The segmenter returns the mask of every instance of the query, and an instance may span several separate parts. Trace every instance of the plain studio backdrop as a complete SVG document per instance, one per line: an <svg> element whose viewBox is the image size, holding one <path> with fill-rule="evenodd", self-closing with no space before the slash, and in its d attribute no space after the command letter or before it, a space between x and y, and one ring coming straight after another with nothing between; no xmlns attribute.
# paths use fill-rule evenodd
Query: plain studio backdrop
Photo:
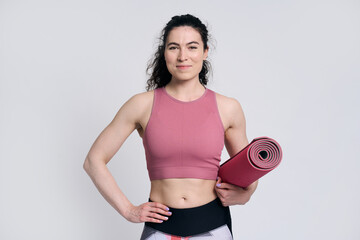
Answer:
<svg viewBox="0 0 360 240"><path fill-rule="evenodd" d="M360 174L360 117L359 113L360 67L360 2L355 0L319 1L117 1L113 0L97 1L74 0L58 1L22 1L0 0L0 239L7 240L37 239L100 240L139 239L143 224L128 223L100 195L82 167L86 155L95 139L110 122L122 104L135 94L145 91L146 67L155 50L160 31L172 16L187 13L196 15L207 24L213 38L210 53L214 73L208 87L224 95L236 98L243 106L247 122L248 140L261 136L268 136L277 140L283 147L284 157L279 167L261 179L257 190L247 205L231 207L235 239L258 240L262 239L299 240L307 239L348 240L360 240ZM110 162L108 166L120 187L134 204L140 204L147 201L150 187L141 139L135 131ZM223 149L222 162L229 157Z"/></svg>

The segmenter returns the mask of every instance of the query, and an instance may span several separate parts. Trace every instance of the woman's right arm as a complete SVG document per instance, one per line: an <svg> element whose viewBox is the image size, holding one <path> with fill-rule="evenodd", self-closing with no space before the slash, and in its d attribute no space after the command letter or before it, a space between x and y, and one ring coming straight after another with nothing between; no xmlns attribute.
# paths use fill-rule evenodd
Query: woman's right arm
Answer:
<svg viewBox="0 0 360 240"><path fill-rule="evenodd" d="M127 198L121 190L106 165L120 148L124 142L133 131L140 127L139 121L149 103L149 95L143 94L138 94L129 99L120 109L109 125L104 129L95 141L86 157L83 166L85 170L99 191L109 204L117 210L123 217L132 222L155 222L159 223L167 219L164 215L169 216L168 209L165 205L153 202L148 202L138 206L134 206Z"/></svg>

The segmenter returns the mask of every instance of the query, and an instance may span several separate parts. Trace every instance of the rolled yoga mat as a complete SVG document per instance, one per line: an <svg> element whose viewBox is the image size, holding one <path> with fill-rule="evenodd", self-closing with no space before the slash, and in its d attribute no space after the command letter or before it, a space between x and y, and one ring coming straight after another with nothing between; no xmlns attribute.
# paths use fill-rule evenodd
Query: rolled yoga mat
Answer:
<svg viewBox="0 0 360 240"><path fill-rule="evenodd" d="M229 159L220 166L219 172L219 176L223 182L230 183L242 187L246 187L277 167L280 163L282 158L282 151L280 145L273 139L266 137L261 137L255 139L238 153Z"/></svg>

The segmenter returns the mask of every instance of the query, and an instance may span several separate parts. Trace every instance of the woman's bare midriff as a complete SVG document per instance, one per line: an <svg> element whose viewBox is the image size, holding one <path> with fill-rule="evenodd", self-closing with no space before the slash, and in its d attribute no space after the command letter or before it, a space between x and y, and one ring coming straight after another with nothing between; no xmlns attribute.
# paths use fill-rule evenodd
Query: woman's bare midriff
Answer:
<svg viewBox="0 0 360 240"><path fill-rule="evenodd" d="M173 179L169 179L155 180L151 181L151 187L150 198L152 201L161 203L169 207L176 208L190 208L200 206L210 202L217 197L214 189L216 181L214 180L197 179L189 178L175 178Z"/></svg>

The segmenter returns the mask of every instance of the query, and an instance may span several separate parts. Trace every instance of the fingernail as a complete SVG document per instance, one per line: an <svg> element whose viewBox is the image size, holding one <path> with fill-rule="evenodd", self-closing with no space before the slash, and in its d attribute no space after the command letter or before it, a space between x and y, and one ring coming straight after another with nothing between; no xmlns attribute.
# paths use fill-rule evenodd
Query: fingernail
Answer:
<svg viewBox="0 0 360 240"><path fill-rule="evenodd" d="M219 183L215 185L218 187L220 187L222 185Z"/></svg>
<svg viewBox="0 0 360 240"><path fill-rule="evenodd" d="M164 222L162 221L164 220L159 220L160 223Z"/></svg>
<svg viewBox="0 0 360 240"><path fill-rule="evenodd" d="M168 220L168 217L165 217L165 220Z"/></svg>
<svg viewBox="0 0 360 240"><path fill-rule="evenodd" d="M169 209L167 206L166 208L167 212Z"/></svg>
<svg viewBox="0 0 360 240"><path fill-rule="evenodd" d="M173 212L168 212L169 215L173 214L171 213Z"/></svg>

